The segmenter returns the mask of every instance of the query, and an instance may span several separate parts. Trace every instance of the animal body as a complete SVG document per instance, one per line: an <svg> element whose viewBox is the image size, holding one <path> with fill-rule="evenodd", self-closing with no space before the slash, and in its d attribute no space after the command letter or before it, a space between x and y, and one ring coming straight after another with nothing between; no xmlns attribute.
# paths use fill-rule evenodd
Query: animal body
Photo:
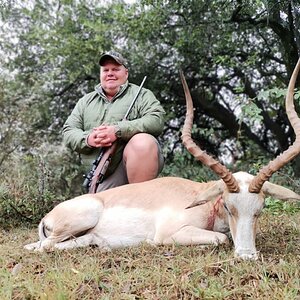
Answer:
<svg viewBox="0 0 300 300"><path fill-rule="evenodd" d="M256 177L245 172L230 173L226 168L203 151L192 141L191 134L193 115L192 100L183 75L182 79L187 103L187 113L182 135L184 145L195 158L211 168L222 179L205 183L200 183L185 179L173 177L158 178L150 181L122 186L95 194L85 194L59 204L42 219L39 225L39 241L25 246L29 250L68 249L93 245L105 250L122 247L137 245L141 242L148 242L155 245L164 245L175 243L185 245L226 243L228 239L226 234L230 231L234 243L235 255L243 259L257 259L258 255L255 244L257 221L264 205L264 198L269 195L279 199L286 200L291 199L300 200L300 196L287 188L267 182L271 175L300 153L300 120L295 111L293 103L293 93L295 82L300 66L300 59L291 78L286 99L287 114L296 134L296 140L290 148L259 171Z"/></svg>

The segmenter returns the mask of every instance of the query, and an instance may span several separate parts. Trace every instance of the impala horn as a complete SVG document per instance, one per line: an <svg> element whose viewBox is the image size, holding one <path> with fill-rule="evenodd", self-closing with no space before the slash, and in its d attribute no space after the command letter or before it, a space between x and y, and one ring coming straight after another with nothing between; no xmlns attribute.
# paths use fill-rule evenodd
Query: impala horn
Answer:
<svg viewBox="0 0 300 300"><path fill-rule="evenodd" d="M210 168L224 181L228 188L229 192L235 193L239 192L239 188L238 184L236 180L230 171L223 165L210 156L197 145L196 144L191 137L191 133L192 129L194 113L193 112L193 103L191 95L189 89L182 71L180 71L180 75L185 94L187 110L186 111L186 117L182 131L182 135L181 138L184 145L188 151L190 153L198 160L202 162L202 163Z"/></svg>
<svg viewBox="0 0 300 300"><path fill-rule="evenodd" d="M294 92L295 84L300 67L300 58L294 70L289 83L285 103L287 116L295 133L296 137L294 143L286 150L278 156L267 165L261 169L251 182L249 186L249 192L254 193L259 193L265 181L267 181L272 175L275 172L285 165L299 154L300 150L300 120L295 110L294 103Z"/></svg>

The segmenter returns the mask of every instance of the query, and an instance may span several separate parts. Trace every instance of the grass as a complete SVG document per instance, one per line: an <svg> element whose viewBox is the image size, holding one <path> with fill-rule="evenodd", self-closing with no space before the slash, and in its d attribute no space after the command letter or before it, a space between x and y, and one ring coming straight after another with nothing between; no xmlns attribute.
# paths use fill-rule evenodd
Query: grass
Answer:
<svg viewBox="0 0 300 300"><path fill-rule="evenodd" d="M233 258L233 249L232 245L211 246L204 248L200 246L178 246L180 245L154 247L146 244L136 247L114 250L112 252L104 253L93 247L66 251L56 251L48 253L32 253L23 249L23 245L37 240L37 229L17 228L6 230L1 230L0 241L0 299L104 299L160 299L281 299L300 299L300 237L299 233L300 215L299 210L293 213L272 214L269 210L265 210L261 218L261 231L257 237L257 248L260 252L260 257L258 261L239 261Z"/></svg>

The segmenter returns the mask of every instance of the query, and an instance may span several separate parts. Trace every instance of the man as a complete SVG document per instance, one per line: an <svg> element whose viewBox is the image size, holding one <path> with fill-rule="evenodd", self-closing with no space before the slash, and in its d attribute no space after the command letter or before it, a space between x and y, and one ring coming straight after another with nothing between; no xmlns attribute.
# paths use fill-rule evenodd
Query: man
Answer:
<svg viewBox="0 0 300 300"><path fill-rule="evenodd" d="M111 146L116 140L118 146L107 171L103 182L99 184L97 192L128 183L136 183L156 178L162 169L164 160L156 137L163 132L164 120L164 110L159 102L150 90L143 88L140 93L126 120L122 121L139 88L137 85L128 82L128 64L126 60L119 52L109 51L101 56L99 61L100 67L100 84L96 86L95 91L86 95L79 100L63 127L63 140L68 147L81 154L83 163L87 172L91 167L92 163L99 153L100 148Z"/></svg>

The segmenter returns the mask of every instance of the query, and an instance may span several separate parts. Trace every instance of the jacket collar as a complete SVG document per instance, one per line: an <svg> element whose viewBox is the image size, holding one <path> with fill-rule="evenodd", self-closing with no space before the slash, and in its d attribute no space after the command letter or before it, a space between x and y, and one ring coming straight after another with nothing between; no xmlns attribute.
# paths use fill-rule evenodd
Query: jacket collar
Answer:
<svg viewBox="0 0 300 300"><path fill-rule="evenodd" d="M108 102L110 102L114 101L117 98L122 95L127 88L129 84L129 82L127 81L122 85L121 86L119 92L113 97L111 101ZM99 85L95 86L95 90L105 101L109 101L108 100L104 91L102 87L101 88L101 84L97 84Z"/></svg>

